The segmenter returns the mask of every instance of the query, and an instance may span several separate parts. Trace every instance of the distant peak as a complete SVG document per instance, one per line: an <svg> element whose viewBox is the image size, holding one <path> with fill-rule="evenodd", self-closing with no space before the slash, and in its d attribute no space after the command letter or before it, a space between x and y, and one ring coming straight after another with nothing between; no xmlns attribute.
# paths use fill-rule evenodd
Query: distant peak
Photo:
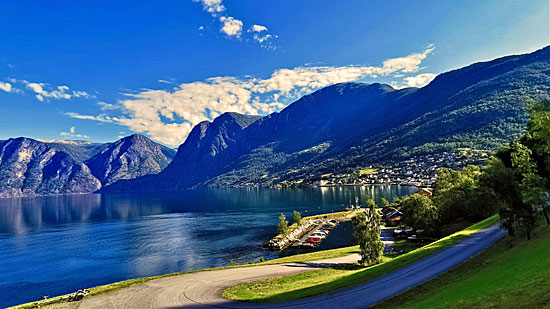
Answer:
<svg viewBox="0 0 550 309"><path fill-rule="evenodd" d="M144 135L140 134L134 134L127 136L119 140L122 141L150 141L150 139Z"/></svg>
<svg viewBox="0 0 550 309"><path fill-rule="evenodd" d="M213 120L213 124L229 120L233 121L243 128L247 127L248 126L257 120L261 118L262 118L262 116L256 115L247 115L234 112L225 112Z"/></svg>

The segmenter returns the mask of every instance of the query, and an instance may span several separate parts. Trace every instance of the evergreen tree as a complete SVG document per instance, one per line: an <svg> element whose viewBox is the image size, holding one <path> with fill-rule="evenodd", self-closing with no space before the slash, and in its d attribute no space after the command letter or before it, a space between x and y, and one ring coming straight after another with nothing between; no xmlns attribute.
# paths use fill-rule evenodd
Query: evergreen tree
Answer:
<svg viewBox="0 0 550 309"><path fill-rule="evenodd" d="M292 221L298 225L296 226L300 226L302 222L302 218L300 212L299 212L295 210L293 212L293 216Z"/></svg>
<svg viewBox="0 0 550 309"><path fill-rule="evenodd" d="M352 220L354 232L354 235L360 247L360 253L361 257L360 264L367 265L376 264L380 262L383 253L384 245L380 238L381 229L380 220L380 215L375 211L375 202L369 199L365 212L358 213Z"/></svg>
<svg viewBox="0 0 550 309"><path fill-rule="evenodd" d="M286 221L286 218L284 214L282 212L278 219L277 231L278 233L286 236L288 233L289 228L288 227L288 221Z"/></svg>

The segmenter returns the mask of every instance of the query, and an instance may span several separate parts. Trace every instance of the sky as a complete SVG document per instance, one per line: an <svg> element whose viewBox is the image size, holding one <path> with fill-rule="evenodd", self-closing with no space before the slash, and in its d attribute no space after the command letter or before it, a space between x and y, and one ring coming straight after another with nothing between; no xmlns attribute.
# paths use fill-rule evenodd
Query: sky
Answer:
<svg viewBox="0 0 550 309"><path fill-rule="evenodd" d="M6 0L0 3L0 140L21 136L44 140L58 139L109 142L134 133L141 133L160 143L175 147L182 143L194 125L229 111L263 115L280 110L302 96L329 85L341 82L387 83L396 88L425 86L438 74L474 63L513 54L532 52L550 44L549 0L410 1L248 0L85 1L73 0L46 1Z"/></svg>

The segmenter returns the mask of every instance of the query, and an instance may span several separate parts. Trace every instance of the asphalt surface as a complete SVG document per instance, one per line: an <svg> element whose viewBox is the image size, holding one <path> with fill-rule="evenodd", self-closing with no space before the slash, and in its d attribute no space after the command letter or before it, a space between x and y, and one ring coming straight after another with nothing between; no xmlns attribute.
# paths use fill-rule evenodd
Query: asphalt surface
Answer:
<svg viewBox="0 0 550 309"><path fill-rule="evenodd" d="M353 263L359 258L355 255L320 261L240 268L200 272L154 280L109 294L85 299L78 308L363 308L372 305L432 278L446 271L486 248L506 235L497 225L479 232L456 244L403 268L368 282L322 295L284 303L262 304L228 301L220 296L226 288L242 283L314 270L343 263Z"/></svg>

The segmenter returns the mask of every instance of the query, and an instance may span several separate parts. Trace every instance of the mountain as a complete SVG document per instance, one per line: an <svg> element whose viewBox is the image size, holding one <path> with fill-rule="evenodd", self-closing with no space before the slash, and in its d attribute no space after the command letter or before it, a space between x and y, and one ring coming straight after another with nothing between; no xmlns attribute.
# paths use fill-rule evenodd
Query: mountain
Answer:
<svg viewBox="0 0 550 309"><path fill-rule="evenodd" d="M154 190L173 190L187 188L217 175L227 162L231 162L247 151L248 147L241 142L246 138L243 134L245 128L262 117L252 116L235 113L223 113L212 122L204 121L195 126L188 136L185 142L180 146L174 159L175 164L171 164L158 175L153 175L141 178L135 180L141 183L140 187L147 191ZM124 191L128 183L132 186L127 188L132 190L134 180L117 182L112 188L119 188Z"/></svg>
<svg viewBox="0 0 550 309"><path fill-rule="evenodd" d="M142 135L133 135L121 139L113 143L100 144L83 141L39 141L23 137L0 141L0 198L10 197L95 192L104 185L112 183L122 179L130 179L150 174L155 174L166 168L176 154L174 150L156 143Z"/></svg>
<svg viewBox="0 0 550 309"><path fill-rule="evenodd" d="M101 181L102 185L107 185L122 179L131 179L150 174L154 174L158 173L168 166L174 157L176 152L174 150L156 143L142 135L136 134L121 139L114 143L110 144L101 151L89 159L84 162L90 169L93 175Z"/></svg>
<svg viewBox="0 0 550 309"><path fill-rule="evenodd" d="M44 143L28 138L16 138L0 142L0 197L28 196L37 195L94 192L100 188L101 184L91 173L88 167L83 163L76 161L67 154L51 147Z"/></svg>
<svg viewBox="0 0 550 309"><path fill-rule="evenodd" d="M156 190L173 190L197 186L245 186L269 184L287 179L298 179L314 174L373 163L401 160L415 155L454 150L460 147L491 150L519 137L527 121L526 98L539 99L550 97L550 46L529 54L510 56L475 64L439 75L428 85L422 88L393 89L390 85L350 83L333 85L303 97L278 113L255 119L236 114L224 114L212 121L198 124L180 147L174 160L162 173L120 182L104 188L105 192ZM240 125L237 119L251 119Z"/></svg>
<svg viewBox="0 0 550 309"><path fill-rule="evenodd" d="M106 148L111 144L107 143L97 143L86 141L74 140L76 141L68 140L40 140L44 143L51 147L64 152L68 154L72 158L77 161L82 162L92 157Z"/></svg>

